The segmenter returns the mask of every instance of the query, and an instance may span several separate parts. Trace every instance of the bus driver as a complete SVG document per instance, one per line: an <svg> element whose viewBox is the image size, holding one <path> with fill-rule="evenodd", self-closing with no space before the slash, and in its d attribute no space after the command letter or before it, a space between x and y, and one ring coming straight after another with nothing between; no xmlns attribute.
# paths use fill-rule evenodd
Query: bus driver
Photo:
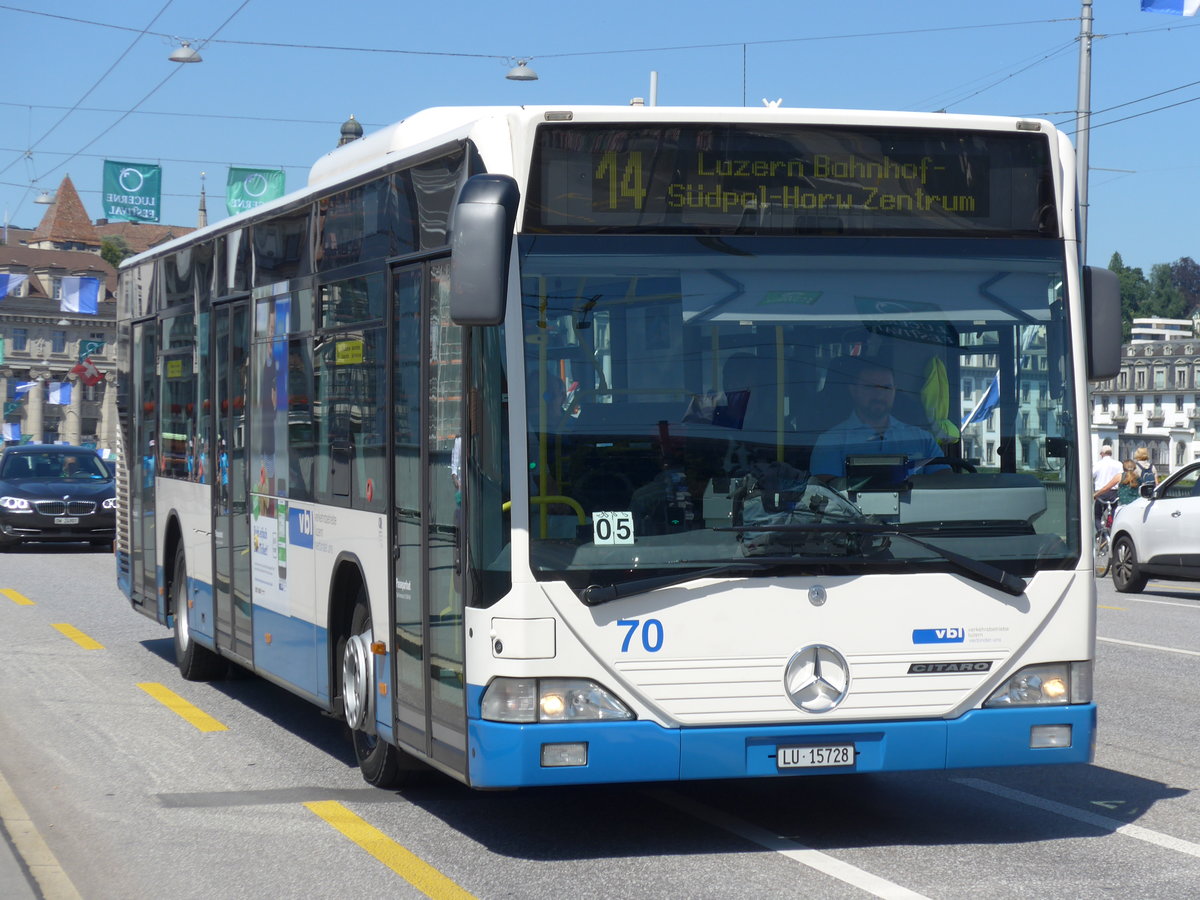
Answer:
<svg viewBox="0 0 1200 900"><path fill-rule="evenodd" d="M891 414L896 394L895 379L891 368L882 362L854 357L849 390L853 411L849 417L832 427L818 438L811 456L810 470L813 475L825 480L846 475L845 462L847 456L892 454L906 456L917 466L912 472L922 473L921 463L944 455L931 434L925 429L900 421ZM929 470L944 468L936 465Z"/></svg>

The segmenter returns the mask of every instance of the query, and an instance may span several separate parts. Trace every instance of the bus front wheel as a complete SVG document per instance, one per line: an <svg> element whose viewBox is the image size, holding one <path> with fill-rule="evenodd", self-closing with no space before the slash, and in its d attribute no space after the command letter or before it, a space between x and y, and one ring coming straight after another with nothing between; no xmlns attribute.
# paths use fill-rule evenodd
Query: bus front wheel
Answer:
<svg viewBox="0 0 1200 900"><path fill-rule="evenodd" d="M407 759L404 753L368 730L373 709L372 702L375 689L371 645L373 637L370 611L365 591L360 587L351 621L350 633L342 638L339 670L342 705L347 726L350 730L356 759L364 780L376 787L387 789L397 788L407 783L416 761Z"/></svg>

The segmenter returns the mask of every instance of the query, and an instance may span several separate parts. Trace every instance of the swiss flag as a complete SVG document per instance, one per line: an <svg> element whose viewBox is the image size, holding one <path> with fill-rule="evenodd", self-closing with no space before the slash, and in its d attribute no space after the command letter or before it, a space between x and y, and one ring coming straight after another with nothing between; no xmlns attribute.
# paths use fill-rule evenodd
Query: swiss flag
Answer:
<svg viewBox="0 0 1200 900"><path fill-rule="evenodd" d="M105 374L99 370L89 357L86 357L71 369L71 373L76 374L83 383L88 386L93 386L97 384L105 378Z"/></svg>

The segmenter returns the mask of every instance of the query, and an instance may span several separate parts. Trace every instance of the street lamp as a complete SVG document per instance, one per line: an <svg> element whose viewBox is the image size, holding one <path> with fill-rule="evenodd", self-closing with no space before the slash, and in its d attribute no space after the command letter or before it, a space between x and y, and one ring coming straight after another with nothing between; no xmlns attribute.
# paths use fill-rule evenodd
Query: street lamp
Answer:
<svg viewBox="0 0 1200 900"><path fill-rule="evenodd" d="M190 42L185 40L181 40L181 46L175 49L169 56L169 60L178 63L197 63L202 62L202 58L197 50L191 47Z"/></svg>
<svg viewBox="0 0 1200 900"><path fill-rule="evenodd" d="M517 81L531 81L538 80L538 74L527 66L527 59L519 59L516 66L510 69L506 75L506 79Z"/></svg>

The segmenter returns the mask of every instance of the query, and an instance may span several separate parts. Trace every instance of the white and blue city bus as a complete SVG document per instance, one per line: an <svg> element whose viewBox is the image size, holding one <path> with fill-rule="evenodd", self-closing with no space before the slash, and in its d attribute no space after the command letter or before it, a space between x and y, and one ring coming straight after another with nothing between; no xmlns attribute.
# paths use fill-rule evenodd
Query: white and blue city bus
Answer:
<svg viewBox="0 0 1200 900"><path fill-rule="evenodd" d="M1046 121L960 115L789 109L565 107L432 109L330 153L313 167L307 188L132 258L122 268L119 325L123 462L117 579L136 609L173 628L178 664L185 679L214 678L233 662L347 720L365 779L392 787L429 765L478 788L1088 762L1094 750L1094 623L1086 383L1117 371L1120 335L1114 277L1080 266L1072 148Z"/></svg>

